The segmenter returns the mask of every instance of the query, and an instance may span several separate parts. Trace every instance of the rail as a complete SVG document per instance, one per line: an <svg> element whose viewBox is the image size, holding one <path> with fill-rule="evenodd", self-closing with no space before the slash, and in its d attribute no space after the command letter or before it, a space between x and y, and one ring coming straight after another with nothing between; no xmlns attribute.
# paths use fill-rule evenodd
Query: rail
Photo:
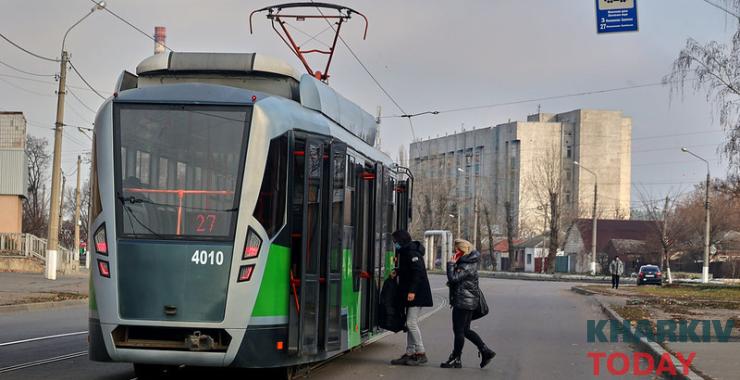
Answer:
<svg viewBox="0 0 740 380"><path fill-rule="evenodd" d="M46 263L46 256L47 240L28 233L0 233L0 256L12 256L36 258ZM80 263L76 262L73 250L60 246L58 249L60 268L61 270L72 269L76 269Z"/></svg>

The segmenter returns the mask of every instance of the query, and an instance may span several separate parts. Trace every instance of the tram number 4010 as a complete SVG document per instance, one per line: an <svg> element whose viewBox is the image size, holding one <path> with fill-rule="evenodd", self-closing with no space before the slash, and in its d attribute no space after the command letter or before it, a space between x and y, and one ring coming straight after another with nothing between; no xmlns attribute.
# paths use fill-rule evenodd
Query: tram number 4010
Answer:
<svg viewBox="0 0 740 380"><path fill-rule="evenodd" d="M219 265L223 265L224 255L222 251L213 252L215 251L195 250L190 261L198 265Z"/></svg>

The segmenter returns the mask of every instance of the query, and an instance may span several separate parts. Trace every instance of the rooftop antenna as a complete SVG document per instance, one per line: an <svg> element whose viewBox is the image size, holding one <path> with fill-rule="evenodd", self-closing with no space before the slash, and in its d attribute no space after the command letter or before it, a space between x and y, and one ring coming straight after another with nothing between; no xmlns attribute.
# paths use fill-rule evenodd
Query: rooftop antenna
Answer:
<svg viewBox="0 0 740 380"><path fill-rule="evenodd" d="M308 73L317 79L326 82L329 77L329 70L342 24L350 19L353 13L361 16L365 22L363 40L366 39L368 24L367 18L362 14L348 7L328 3L312 2L295 2L269 6L253 11L249 17L250 33L253 33L252 16L256 13L267 11L266 17L271 21L273 29L303 64ZM331 46L326 49L303 49L300 43L296 42L287 26L291 26L288 21L304 21L308 19L324 19L335 33ZM307 54L320 54L328 56L324 71L313 70L307 60ZM319 11L319 15L302 12L291 12L296 8L314 8ZM306 43L313 41L323 31L309 39ZM323 10L327 10L326 14Z"/></svg>

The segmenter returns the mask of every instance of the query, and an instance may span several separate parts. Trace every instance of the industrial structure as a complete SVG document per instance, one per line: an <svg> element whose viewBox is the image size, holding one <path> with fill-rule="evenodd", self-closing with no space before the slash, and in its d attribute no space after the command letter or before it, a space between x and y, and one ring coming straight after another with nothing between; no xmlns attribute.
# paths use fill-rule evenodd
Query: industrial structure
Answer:
<svg viewBox="0 0 740 380"><path fill-rule="evenodd" d="M22 225L23 199L26 195L27 185L27 177L25 149L26 143L26 120L22 112L14 112L0 111L0 233L22 233Z"/></svg>
<svg viewBox="0 0 740 380"><path fill-rule="evenodd" d="M578 109L560 114L538 113L527 117L527 121L512 121L492 127L465 130L441 137L413 142L410 147L410 165L418 180L417 200L429 196L432 207L440 211L443 207L434 204L436 199L456 203L452 212L434 216L441 227L457 214L462 236L474 240L478 230L486 231L478 225L485 222L481 214L487 211L494 234L506 234L506 204L510 205L513 225L518 235L530 236L548 229L550 202L549 189L557 193L559 209L571 218L592 216L595 180L600 179L597 212L599 218L617 219L630 218L631 137L632 121L620 111ZM439 191L451 192L440 197ZM585 168L596 174L585 173Z"/></svg>

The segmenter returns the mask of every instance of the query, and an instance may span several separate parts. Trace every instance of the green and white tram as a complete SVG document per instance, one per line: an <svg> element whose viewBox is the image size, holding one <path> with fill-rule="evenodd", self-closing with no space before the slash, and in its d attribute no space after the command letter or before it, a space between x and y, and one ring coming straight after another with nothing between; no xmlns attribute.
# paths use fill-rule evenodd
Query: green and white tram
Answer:
<svg viewBox="0 0 740 380"><path fill-rule="evenodd" d="M412 176L375 147L376 119L310 75L298 76L291 67L277 60L256 54L187 53L172 52L153 55L139 64L136 75L125 72L119 78L114 96L105 102L96 116L91 180L92 192L90 227L93 237L89 330L90 358L96 361L132 362L140 376L164 366L181 365L256 368L276 367L295 368L326 359L360 345L377 333L376 306L381 282L393 264L392 230L408 226Z"/></svg>

